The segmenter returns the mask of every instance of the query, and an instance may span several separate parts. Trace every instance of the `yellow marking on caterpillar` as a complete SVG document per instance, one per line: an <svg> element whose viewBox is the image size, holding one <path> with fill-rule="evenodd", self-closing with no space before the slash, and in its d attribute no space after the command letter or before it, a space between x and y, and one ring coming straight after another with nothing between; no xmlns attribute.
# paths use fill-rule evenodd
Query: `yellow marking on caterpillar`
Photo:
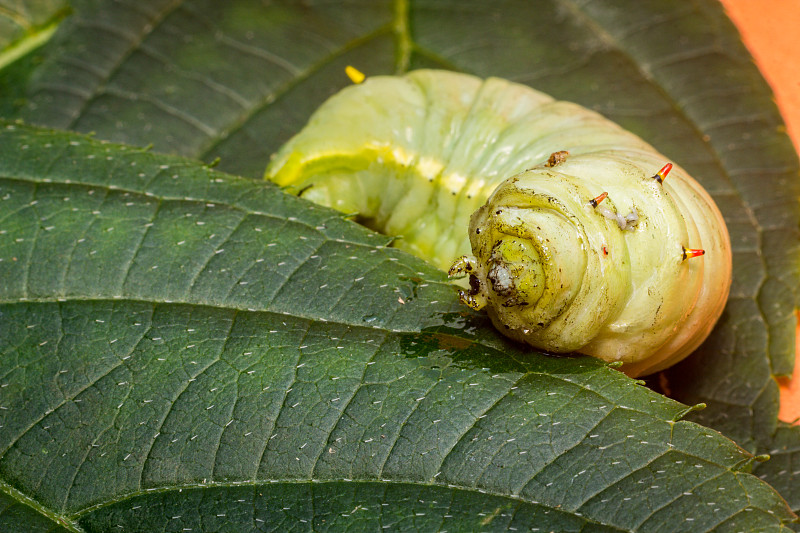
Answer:
<svg viewBox="0 0 800 533"><path fill-rule="evenodd" d="M444 163L430 157L421 157L418 161L416 166L420 175L425 178L431 180L438 176L444 168Z"/></svg>
<svg viewBox="0 0 800 533"><path fill-rule="evenodd" d="M345 69L345 73L354 84L360 84L365 80L366 76L361 71L349 65Z"/></svg>

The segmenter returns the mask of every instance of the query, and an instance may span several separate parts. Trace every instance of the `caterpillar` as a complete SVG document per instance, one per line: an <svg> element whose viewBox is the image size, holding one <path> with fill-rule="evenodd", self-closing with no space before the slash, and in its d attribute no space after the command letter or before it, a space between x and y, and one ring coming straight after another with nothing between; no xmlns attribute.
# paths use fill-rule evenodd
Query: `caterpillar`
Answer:
<svg viewBox="0 0 800 533"><path fill-rule="evenodd" d="M576 351L611 362L622 362L622 370L634 377L664 369L694 351L708 335L725 307L731 281L731 245L723 218L709 194L679 166L670 163L645 141L595 112L510 81L435 70L417 70L402 76L376 76L336 93L315 112L306 126L273 156L264 177L309 200L357 215L358 221L382 233L401 237L396 245L455 275L468 277L460 300L474 309L485 308L496 327L506 335L541 350L559 353Z"/></svg>

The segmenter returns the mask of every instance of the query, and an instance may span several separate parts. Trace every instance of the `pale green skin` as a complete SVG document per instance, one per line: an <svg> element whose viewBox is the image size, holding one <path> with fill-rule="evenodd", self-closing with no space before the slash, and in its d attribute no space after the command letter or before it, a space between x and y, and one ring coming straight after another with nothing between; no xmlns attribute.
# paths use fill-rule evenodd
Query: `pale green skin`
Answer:
<svg viewBox="0 0 800 533"><path fill-rule="evenodd" d="M312 117L308 125L274 156L265 176L310 200L356 215L380 232L401 237L395 244L445 269L472 274L474 290L461 298L475 309L486 305L493 321L506 335L551 352L577 351L609 361L621 361L629 375L647 374L673 364L693 351L707 336L726 305L731 276L730 244L724 220L708 194L676 165L663 185L651 178L668 160L639 138L597 114L575 104L555 100L528 87L492 77L484 81L469 75L422 69L400 77L372 77L333 96ZM600 205L610 214L638 213L639 225L626 229L586 203L605 190L609 198ZM551 152L569 150L569 157L552 168L544 166ZM683 261L682 247L706 249L706 256Z"/></svg>

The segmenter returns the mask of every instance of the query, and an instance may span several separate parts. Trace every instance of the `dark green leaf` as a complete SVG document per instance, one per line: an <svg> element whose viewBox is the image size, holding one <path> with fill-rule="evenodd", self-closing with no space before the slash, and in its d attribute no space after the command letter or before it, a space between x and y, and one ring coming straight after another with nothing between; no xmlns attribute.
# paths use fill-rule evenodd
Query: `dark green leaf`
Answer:
<svg viewBox="0 0 800 533"><path fill-rule="evenodd" d="M260 531L279 530L346 531L373 531L381 529L413 531L443 529L454 531L476 530L489 531L529 530L532 524L541 531L586 532L608 532L621 531L544 506L468 490L456 491L451 489L420 484L355 482L325 482L321 483L273 483L266 486L254 484L188 488L139 497L92 512L84 522L87 532L113 531L119 524L124 524L126 531L152 532L152 524L162 522L164 517L171 517L170 526L176 530L239 532L243 530Z"/></svg>
<svg viewBox="0 0 800 533"><path fill-rule="evenodd" d="M0 70L0 113L52 126L95 132L101 137L210 160L220 157L223 170L259 178L271 153L301 127L323 100L349 82L341 71L352 63L371 75L424 67L446 68L513 79L598 110L636 132L692 172L709 189L725 214L733 241L735 275L731 301L718 328L698 353L661 377L674 397L688 404L705 402L709 408L691 415L697 421L719 430L757 454L773 451L778 397L774 376L792 372L798 279L798 163L766 86L716 0L690 2L555 0L484 2L455 0L316 3L192 0L74 0L74 13L39 54L31 54ZM147 273L136 268L156 266L162 243L188 231L185 227L172 233L141 235L147 250L137 253L129 279L117 279L119 295L138 287L143 295L214 294L209 280L171 285L183 268L199 273L206 257L192 249L169 272ZM261 288L236 285L242 272L234 270L224 282L237 308L275 297L290 312L312 308L311 318L365 299L373 303L364 323L378 326L393 311L386 298L352 289L347 300L336 303L334 291L292 306L270 291L276 275L254 265L249 274ZM40 295L52 297L51 289L91 295L107 269L104 263L82 258L58 280L49 275L56 256L30 270ZM307 265L288 294L295 295L315 283L337 291L345 285ZM789 487L792 480L771 477L781 471L764 465L760 469L775 486ZM395 284L401 295L414 294L416 265L405 282ZM286 247L286 266L301 264L304 258ZM58 6L60 1L38 0L9 6ZM225 211L229 229L243 216L234 209ZM57 210L65 224L86 225ZM192 244L202 251L218 244L200 240ZM203 183L192 197L201 199L209 189ZM46 19L36 14L34 27L47 27ZM347 255L328 268L345 268ZM435 291L420 298L444 301ZM103 229L95 224L84 229L90 235ZM154 216L142 204L138 217ZM414 318L415 308L404 316L418 328ZM98 250L115 257L122 250ZM257 253L242 243L236 250ZM69 243L51 242L54 249Z"/></svg>
<svg viewBox="0 0 800 533"><path fill-rule="evenodd" d="M457 69L482 76L495 75L527 83L558 97L590 106L643 136L698 177L716 198L729 224L733 240L735 278L730 304L715 334L698 355L668 374L672 392L682 401L710 405L696 419L721 430L752 450L763 449L775 429L778 395L773 376L792 372L798 249L797 157L784 134L771 94L715 0L701 2L550 0L496 3L449 1L310 4L278 3L267 6L251 1L153 0L142 2L76 2L77 12L49 49L47 60L28 89L29 104L22 116L30 120L59 127L96 132L101 137L211 160L221 156L221 169L255 177L260 176L271 153L294 133L325 98L348 83L342 69L352 63L371 75L427 66Z"/></svg>
<svg viewBox="0 0 800 533"><path fill-rule="evenodd" d="M673 529L677 517L686 528L733 530L780 527L793 516L775 490L747 473L753 457L717 433L680 419L688 410L588 358L557 358L520 351L495 334L480 315L462 312L443 274L415 258L386 246L386 241L331 212L286 195L271 185L222 174L181 159L98 142L83 137L7 124L0 135L0 280L0 473L8 507L16 507L20 530L29 520L54 519L75 531L182 529L216 530L222 522L228 530L377 528L384 525L423 530L533 528L592 531Z"/></svg>
<svg viewBox="0 0 800 533"><path fill-rule="evenodd" d="M756 465L753 471L757 476L768 481L780 492L792 509L796 512L800 509L800 485L796 482L800 474L800 427L796 425L780 424L770 448L768 449L771 459L767 462Z"/></svg>

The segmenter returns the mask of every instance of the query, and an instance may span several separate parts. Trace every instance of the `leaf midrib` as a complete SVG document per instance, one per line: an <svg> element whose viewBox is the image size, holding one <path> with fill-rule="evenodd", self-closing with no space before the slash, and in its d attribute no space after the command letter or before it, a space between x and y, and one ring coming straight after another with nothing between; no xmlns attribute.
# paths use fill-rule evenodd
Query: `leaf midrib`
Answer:
<svg viewBox="0 0 800 533"><path fill-rule="evenodd" d="M0 493L5 494L21 505L29 508L52 521L54 523L62 526L72 533L85 533L84 529L78 525L75 521L64 514L58 513L40 504L38 501L31 498L11 485L7 484L4 480L0 479Z"/></svg>

